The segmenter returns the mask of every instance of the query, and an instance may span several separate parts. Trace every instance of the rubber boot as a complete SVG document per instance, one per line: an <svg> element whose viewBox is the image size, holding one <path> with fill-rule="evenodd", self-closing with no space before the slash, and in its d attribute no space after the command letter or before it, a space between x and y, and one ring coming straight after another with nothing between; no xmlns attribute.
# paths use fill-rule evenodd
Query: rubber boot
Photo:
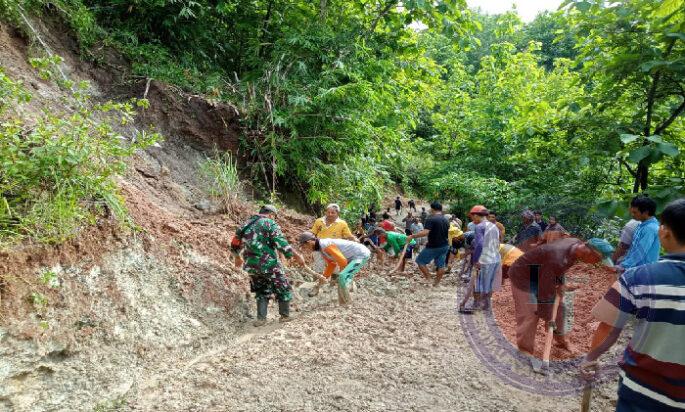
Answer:
<svg viewBox="0 0 685 412"><path fill-rule="evenodd" d="M266 319L268 311L268 305L269 301L268 297L257 297L257 319L254 323L254 326L262 326L266 324Z"/></svg>
<svg viewBox="0 0 685 412"><path fill-rule="evenodd" d="M481 293L479 292L475 292L473 293L474 303L473 308L476 310L482 310L482 306Z"/></svg>
<svg viewBox="0 0 685 412"><path fill-rule="evenodd" d="M279 306L280 322L287 322L293 319L290 316L290 303L289 301L285 301L279 300L278 303Z"/></svg>

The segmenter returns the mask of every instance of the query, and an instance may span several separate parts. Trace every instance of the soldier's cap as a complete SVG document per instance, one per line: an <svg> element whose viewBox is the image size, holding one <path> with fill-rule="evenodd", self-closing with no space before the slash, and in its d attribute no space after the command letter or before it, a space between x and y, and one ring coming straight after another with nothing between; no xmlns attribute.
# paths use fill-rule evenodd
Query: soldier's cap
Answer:
<svg viewBox="0 0 685 412"><path fill-rule="evenodd" d="M614 250L613 246L607 241L603 239L599 238L593 238L585 242L587 246L596 251L602 255L602 263L607 266L613 267L613 263L610 257Z"/></svg>
<svg viewBox="0 0 685 412"><path fill-rule="evenodd" d="M262 214L277 214L278 212L278 210L274 205L268 204L261 206L259 213Z"/></svg>
<svg viewBox="0 0 685 412"><path fill-rule="evenodd" d="M297 239L299 244L301 245L309 241L316 240L316 237L312 232L306 231L299 235Z"/></svg>

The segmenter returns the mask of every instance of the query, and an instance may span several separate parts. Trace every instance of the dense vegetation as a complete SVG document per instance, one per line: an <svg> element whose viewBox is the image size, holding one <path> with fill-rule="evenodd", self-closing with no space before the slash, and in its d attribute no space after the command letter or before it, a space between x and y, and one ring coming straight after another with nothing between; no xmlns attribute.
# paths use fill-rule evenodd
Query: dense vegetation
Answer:
<svg viewBox="0 0 685 412"><path fill-rule="evenodd" d="M491 17L467 10L464 0L322 0L316 1L277 0L0 0L5 18L21 24L20 13L59 12L77 34L86 57L98 59L103 46L114 47L130 58L134 74L165 81L239 105L244 121L242 144L251 157L247 171L268 199L284 191L302 192L312 205L339 200L353 214L380 200L382 191L394 184L416 195L450 201L459 212L476 201L509 213L530 206L584 221L593 205L607 213L620 212L628 195L644 190L661 203L683 193L685 174L682 152L685 142L685 0L626 0L607 4L600 0L567 0L557 13L543 13L526 25L513 12Z"/></svg>
<svg viewBox="0 0 685 412"><path fill-rule="evenodd" d="M90 86L86 82L75 84L67 79L55 79L71 97L62 111L47 110L37 118L21 109L32 97L20 83L9 78L0 67L0 184L0 246L25 238L48 243L59 243L75 235L82 226L100 216L111 214L122 222L127 222L126 206L118 193L115 177L125 169L125 159L138 150L154 143L160 137L153 133L137 132L125 137L121 133L122 127L134 120L135 107L147 107L147 101L138 100L122 103L109 102L96 104L89 102ZM44 59L32 59L31 63L45 79L55 78L60 58L55 56Z"/></svg>

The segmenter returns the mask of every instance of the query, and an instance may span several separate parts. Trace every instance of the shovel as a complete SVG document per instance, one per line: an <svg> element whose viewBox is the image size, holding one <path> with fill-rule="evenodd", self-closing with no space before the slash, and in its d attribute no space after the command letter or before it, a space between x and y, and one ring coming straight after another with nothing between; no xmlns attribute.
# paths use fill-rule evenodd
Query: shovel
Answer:
<svg viewBox="0 0 685 412"><path fill-rule="evenodd" d="M590 410L590 403L592 395L592 384L588 382L584 387L583 391L583 395L581 403L581 412L589 412Z"/></svg>
<svg viewBox="0 0 685 412"><path fill-rule="evenodd" d="M557 327L556 322L557 312L560 305L560 294L556 292L552 312L552 317L548 324L543 353L543 358L541 363L533 362L533 370L538 373L547 374L546 372L549 368L551 351L553 339L553 334Z"/></svg>

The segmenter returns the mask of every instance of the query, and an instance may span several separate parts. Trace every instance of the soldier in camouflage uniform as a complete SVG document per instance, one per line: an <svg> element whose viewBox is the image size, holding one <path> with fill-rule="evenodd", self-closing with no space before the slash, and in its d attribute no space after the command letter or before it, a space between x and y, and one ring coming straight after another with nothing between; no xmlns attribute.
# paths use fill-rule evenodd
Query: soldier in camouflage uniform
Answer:
<svg viewBox="0 0 685 412"><path fill-rule="evenodd" d="M279 303L279 312L282 322L290 320L289 311L289 304L292 297L291 286L278 259L279 250L287 259L294 257L300 264L304 265L304 258L292 249L275 220L277 211L274 206L266 205L261 208L258 214L253 216L239 229L231 242L231 251L235 258L235 263L238 267L243 266L243 259L240 254L242 250L245 259L243 268L250 274L251 290L255 294L257 302L257 317L256 326L260 326L266 323L268 304L271 295L275 295Z"/></svg>

